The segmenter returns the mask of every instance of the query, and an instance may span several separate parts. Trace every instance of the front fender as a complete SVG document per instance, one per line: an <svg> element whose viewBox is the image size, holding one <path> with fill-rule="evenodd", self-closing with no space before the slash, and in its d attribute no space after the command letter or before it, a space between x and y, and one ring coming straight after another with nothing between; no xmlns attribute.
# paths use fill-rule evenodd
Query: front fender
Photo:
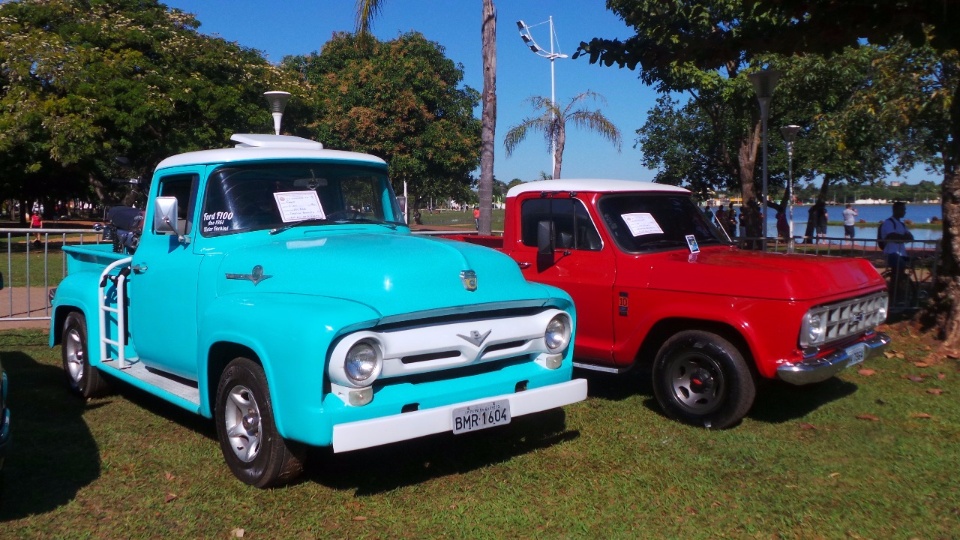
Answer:
<svg viewBox="0 0 960 540"><path fill-rule="evenodd" d="M60 330L68 312L73 311L81 311L85 317L88 333L88 352L90 363L95 364L100 363L100 349L95 346L98 342L100 323L98 314L99 298L99 284L100 274L93 272L76 272L66 276L57 287L52 303L49 336L48 340L50 348L58 345L61 339Z"/></svg>
<svg viewBox="0 0 960 540"><path fill-rule="evenodd" d="M690 329L696 328L697 323L723 326L740 335L748 349L743 355L754 358L759 369L762 365L761 359L776 356L773 349L782 349L782 347L769 347L774 341L795 349L800 317L794 313L804 309L795 302L713 296L691 293L648 291L640 293L643 315L624 333L627 337L620 341L616 356L619 364L629 364L639 359L638 355L655 326L664 321L689 321ZM770 330L770 324L778 324L778 330L764 337ZM770 377L772 372L761 369L763 376Z"/></svg>
<svg viewBox="0 0 960 540"><path fill-rule="evenodd" d="M225 365L213 361L210 356L217 346L224 344L236 344L252 350L263 366L271 396L276 425L282 437L297 440L310 439L305 434L322 429L332 432L332 423L323 420L322 400L326 386L326 362L331 344L344 333L356 328L374 326L379 319L379 314L368 306L355 302L324 297L279 293L256 295L231 295L217 298L201 314L198 358L207 358L208 369L200 369L198 377L199 388L208 390L207 399L201 399L201 414L212 418L212 406L220 372L212 372L209 366Z"/></svg>

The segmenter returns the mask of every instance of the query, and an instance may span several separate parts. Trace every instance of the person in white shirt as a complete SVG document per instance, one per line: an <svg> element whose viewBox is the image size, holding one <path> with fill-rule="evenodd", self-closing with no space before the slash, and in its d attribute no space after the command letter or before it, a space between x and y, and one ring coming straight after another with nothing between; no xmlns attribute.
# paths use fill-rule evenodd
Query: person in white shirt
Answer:
<svg viewBox="0 0 960 540"><path fill-rule="evenodd" d="M913 241L913 236L902 221L906 211L906 202L898 201L893 204L892 210L893 215L882 223L879 235L885 243L883 250L889 267L897 272L902 272L909 262L906 246L906 242Z"/></svg>
<svg viewBox="0 0 960 540"><path fill-rule="evenodd" d="M843 217L844 231L844 236L853 239L855 236L855 225L858 214L857 210L851 206L853 205L848 203L842 213Z"/></svg>

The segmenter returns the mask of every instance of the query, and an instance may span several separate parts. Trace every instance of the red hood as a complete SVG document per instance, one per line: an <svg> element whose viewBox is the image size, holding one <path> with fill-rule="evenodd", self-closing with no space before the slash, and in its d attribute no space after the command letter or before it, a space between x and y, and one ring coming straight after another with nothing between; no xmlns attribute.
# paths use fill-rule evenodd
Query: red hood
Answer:
<svg viewBox="0 0 960 540"><path fill-rule="evenodd" d="M716 283L724 283L724 293L742 297L808 301L840 294L846 296L863 293L885 286L884 280L870 262L865 259L767 253L724 247L711 247L695 255L682 251L673 251L640 257L643 266L650 265L648 288L706 294L717 293Z"/></svg>

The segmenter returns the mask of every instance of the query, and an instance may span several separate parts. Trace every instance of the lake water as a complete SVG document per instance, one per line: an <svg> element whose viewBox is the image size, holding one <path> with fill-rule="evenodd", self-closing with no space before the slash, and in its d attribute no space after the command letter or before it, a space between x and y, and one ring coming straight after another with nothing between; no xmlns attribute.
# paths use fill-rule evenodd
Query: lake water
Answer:
<svg viewBox="0 0 960 540"><path fill-rule="evenodd" d="M863 221L873 225L868 227L861 226L856 228L856 238L861 239L876 239L876 227L883 220L892 215L892 204L881 204L879 205L853 205L858 212L858 221ZM942 218L942 207L938 204L908 204L904 221L908 220L917 223L930 223L932 218ZM808 218L809 205L797 205L793 207L794 225L794 236L800 236L804 234ZM942 229L938 227L933 229L924 229L912 228L907 224L916 240L939 240L942 236ZM841 222L845 205L827 205L829 221L834 222ZM843 238L843 226L829 224L826 237L835 238ZM776 229L775 210L770 209L768 221L768 235L776 236Z"/></svg>

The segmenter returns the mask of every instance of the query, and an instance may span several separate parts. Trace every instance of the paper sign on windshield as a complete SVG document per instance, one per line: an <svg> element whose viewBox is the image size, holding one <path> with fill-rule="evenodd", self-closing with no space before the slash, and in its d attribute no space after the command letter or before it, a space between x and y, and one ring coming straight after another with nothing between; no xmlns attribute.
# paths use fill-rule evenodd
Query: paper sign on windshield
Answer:
<svg viewBox="0 0 960 540"><path fill-rule="evenodd" d="M655 234L663 234L663 231L650 213L630 213L621 215L628 228L634 237Z"/></svg>
<svg viewBox="0 0 960 540"><path fill-rule="evenodd" d="M322 208L316 191L310 190L298 191L278 192L274 194L283 223L302 221L312 219L325 219L325 214Z"/></svg>

